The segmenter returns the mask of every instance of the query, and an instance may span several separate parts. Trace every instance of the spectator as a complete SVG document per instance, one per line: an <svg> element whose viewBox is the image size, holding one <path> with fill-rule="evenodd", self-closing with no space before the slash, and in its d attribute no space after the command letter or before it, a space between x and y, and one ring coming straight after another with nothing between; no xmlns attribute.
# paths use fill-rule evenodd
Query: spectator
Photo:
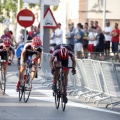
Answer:
<svg viewBox="0 0 120 120"><path fill-rule="evenodd" d="M96 27L94 25L94 21L90 21L90 28Z"/></svg>
<svg viewBox="0 0 120 120"><path fill-rule="evenodd" d="M88 29L88 24L87 21L84 25L84 28Z"/></svg>
<svg viewBox="0 0 120 120"><path fill-rule="evenodd" d="M102 32L101 28L99 27L98 26L97 31L98 35L96 37L97 43L95 48L95 52L100 52L101 54L101 60L105 59L104 58L103 54L104 55L103 51L104 52L105 38L104 34ZM98 55L99 55L99 54L98 53Z"/></svg>
<svg viewBox="0 0 120 120"><path fill-rule="evenodd" d="M69 26L69 29L66 35L66 44L70 45L73 51L74 51L74 36L73 27L71 26Z"/></svg>
<svg viewBox="0 0 120 120"><path fill-rule="evenodd" d="M12 47L13 45L12 49L11 62L12 64L13 62L14 57L15 53L15 50L13 44L15 43L16 45L17 41L16 43L15 38L13 35L13 33L14 32L10 31L9 32L11 35ZM14 40L14 43L13 42Z"/></svg>
<svg viewBox="0 0 120 120"><path fill-rule="evenodd" d="M77 58L81 59L82 57L82 53L81 55L82 49L82 41L84 34L81 29L82 29L82 27L80 23L78 23L77 26L78 32L76 33L74 39L75 37L75 49L74 49L77 55Z"/></svg>
<svg viewBox="0 0 120 120"><path fill-rule="evenodd" d="M88 31L88 27L86 25L84 29L84 35L83 40L82 44L83 42L83 50L85 58L87 58L88 46L88 40L87 40L89 32Z"/></svg>
<svg viewBox="0 0 120 120"><path fill-rule="evenodd" d="M31 30L27 33L31 36L31 38L34 32L34 26L31 26L30 28Z"/></svg>
<svg viewBox="0 0 120 120"><path fill-rule="evenodd" d="M61 23L58 23L58 27L55 31L56 43L58 45L63 43L63 30L61 28Z"/></svg>
<svg viewBox="0 0 120 120"><path fill-rule="evenodd" d="M115 23L115 30L114 28L111 34L112 38L112 51L115 55L115 52L118 52L118 48L119 40L119 34L118 23Z"/></svg>
<svg viewBox="0 0 120 120"><path fill-rule="evenodd" d="M95 21L95 25L96 29L101 26L98 25L98 21Z"/></svg>
<svg viewBox="0 0 120 120"><path fill-rule="evenodd" d="M37 35L40 39L40 28L37 28Z"/></svg>
<svg viewBox="0 0 120 120"><path fill-rule="evenodd" d="M69 25L72 26L73 32L76 33L77 31L78 30L74 27L74 23L73 22Z"/></svg>
<svg viewBox="0 0 120 120"><path fill-rule="evenodd" d="M33 28L33 32L32 37L35 37L38 33L38 29L35 25Z"/></svg>
<svg viewBox="0 0 120 120"><path fill-rule="evenodd" d="M105 44L105 52L108 53L109 56L110 48L110 44L112 36L111 37L112 27L110 27L110 21L106 21L106 26L103 30L103 35L104 33L106 42Z"/></svg>
<svg viewBox="0 0 120 120"><path fill-rule="evenodd" d="M18 34L18 38L17 42L16 47L22 43L24 42L24 29L21 29L20 32L19 36Z"/></svg>
<svg viewBox="0 0 120 120"><path fill-rule="evenodd" d="M29 41L33 39L28 33L27 29L26 32L26 37L27 41ZM24 41L26 42L25 38ZM24 32L25 34L25 29Z"/></svg>
<svg viewBox="0 0 120 120"><path fill-rule="evenodd" d="M11 35L12 44L16 43L15 44L17 43L14 36L13 37L13 33L11 30L9 32Z"/></svg>
<svg viewBox="0 0 120 120"><path fill-rule="evenodd" d="M9 29L7 28L5 30L4 28L4 33L1 37L3 40L5 37L9 37L11 40L11 34L9 33Z"/></svg>
<svg viewBox="0 0 120 120"><path fill-rule="evenodd" d="M55 29L52 29L52 31L50 35L50 53L53 53L54 49L56 46L56 40L55 33Z"/></svg>
<svg viewBox="0 0 120 120"><path fill-rule="evenodd" d="M97 35L95 31L97 29L95 27L91 27L90 30L92 32L89 32L88 39L89 40L88 45L88 51L90 52L94 52L94 42L96 38L96 34Z"/></svg>

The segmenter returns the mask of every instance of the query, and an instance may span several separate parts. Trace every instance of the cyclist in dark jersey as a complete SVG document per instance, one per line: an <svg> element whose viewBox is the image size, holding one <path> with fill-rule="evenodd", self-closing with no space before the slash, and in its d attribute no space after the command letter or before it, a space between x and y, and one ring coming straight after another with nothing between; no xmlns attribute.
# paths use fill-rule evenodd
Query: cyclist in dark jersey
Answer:
<svg viewBox="0 0 120 120"><path fill-rule="evenodd" d="M20 81L21 80L25 69L26 64L26 60L27 61L29 56L33 57L32 58L33 65L31 75L31 79L33 80L36 74L37 68L38 64L40 64L41 55L42 51L41 41L39 37L37 36L33 38L32 42L29 42L25 44L21 54L20 63L19 78L16 88L17 93L19 91Z"/></svg>
<svg viewBox="0 0 120 120"><path fill-rule="evenodd" d="M52 89L55 90L56 90L57 76L58 78L59 73L59 69L54 69L54 64L56 68L57 67L61 67L59 66L66 67L63 69L64 73L66 82L67 83L68 83L68 78L69 68L67 68L68 66L69 61L69 57L71 58L72 62L72 68L73 66L72 73L75 74L76 74L76 69L75 71L76 64L75 57L74 57L72 48L68 45L64 44L61 44L57 46L56 47L54 51L50 60L51 73L54 74L53 79L53 84ZM62 90L62 93L66 95L66 88L64 92L64 90ZM66 84L66 85L67 88L67 84ZM66 99L67 101L67 96Z"/></svg>

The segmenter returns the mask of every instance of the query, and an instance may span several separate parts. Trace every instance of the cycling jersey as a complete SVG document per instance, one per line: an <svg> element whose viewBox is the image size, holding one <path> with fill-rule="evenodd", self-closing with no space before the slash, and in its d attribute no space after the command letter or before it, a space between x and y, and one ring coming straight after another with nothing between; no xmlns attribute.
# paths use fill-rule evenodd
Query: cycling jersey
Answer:
<svg viewBox="0 0 120 120"><path fill-rule="evenodd" d="M0 43L0 51L2 51L7 50L4 45L4 43ZM11 51L13 51L11 50L13 49L11 45L8 50Z"/></svg>
<svg viewBox="0 0 120 120"><path fill-rule="evenodd" d="M69 56L72 57L73 55L74 54L72 49L71 46L65 44L61 44L56 46L54 51L52 55L53 57L57 57L55 56L60 57L58 56L59 50L63 47L64 47L68 49ZM60 59L60 58L59 57L59 59Z"/></svg>
<svg viewBox="0 0 120 120"><path fill-rule="evenodd" d="M62 60L59 56L59 52L62 46L63 47L64 47L68 49L68 52L70 57L74 56L73 55L73 51L71 47L71 46L64 44L59 44L61 45L57 45L52 55L52 57L55 57L54 62L60 61L63 67L68 67L69 60L69 57L68 58L68 59L64 60Z"/></svg>
<svg viewBox="0 0 120 120"><path fill-rule="evenodd" d="M39 52L41 55L42 51L42 46L37 47L34 51L34 48L33 50L32 43L27 43L23 46L25 47L22 49L26 51L24 57L23 62L26 62L27 61L29 56L32 56L32 60L36 60L34 61L38 60L38 56L37 58Z"/></svg>
<svg viewBox="0 0 120 120"><path fill-rule="evenodd" d="M42 47L41 46L37 47L38 48L34 51L32 45L32 43L26 43L24 46L23 50L28 50L26 51L35 52L36 51L41 53L42 51Z"/></svg>

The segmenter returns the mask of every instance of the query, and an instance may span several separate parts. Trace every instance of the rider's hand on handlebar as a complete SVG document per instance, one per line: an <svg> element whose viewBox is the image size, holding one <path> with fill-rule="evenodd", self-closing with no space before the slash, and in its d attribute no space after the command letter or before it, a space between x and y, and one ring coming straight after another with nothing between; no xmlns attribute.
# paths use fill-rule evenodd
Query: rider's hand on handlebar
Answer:
<svg viewBox="0 0 120 120"><path fill-rule="evenodd" d="M73 75L76 74L76 71L74 67L71 72L72 72Z"/></svg>

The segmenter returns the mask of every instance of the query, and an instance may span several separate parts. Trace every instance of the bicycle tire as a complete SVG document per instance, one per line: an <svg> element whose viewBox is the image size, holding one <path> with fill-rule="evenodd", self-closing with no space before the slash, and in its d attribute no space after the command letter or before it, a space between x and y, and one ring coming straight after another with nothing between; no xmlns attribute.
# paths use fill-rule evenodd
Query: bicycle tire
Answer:
<svg viewBox="0 0 120 120"><path fill-rule="evenodd" d="M60 104L60 93L61 92L57 91L54 93L55 97L55 103L56 109L58 109Z"/></svg>
<svg viewBox="0 0 120 120"><path fill-rule="evenodd" d="M65 101L64 103L65 96L64 98L64 94L61 94L61 102L62 110L65 111L66 105ZM61 89L63 89L63 85L65 89L65 81L63 76L61 83Z"/></svg>
<svg viewBox="0 0 120 120"><path fill-rule="evenodd" d="M1 70L1 89L3 96L5 94L6 86L6 81L3 70Z"/></svg>
<svg viewBox="0 0 120 120"><path fill-rule="evenodd" d="M24 90L24 86L21 86L19 92L19 101L21 101L23 94Z"/></svg>
<svg viewBox="0 0 120 120"><path fill-rule="evenodd" d="M30 75L27 75L26 80L24 82L24 89L25 87L24 92L24 102L26 103L28 101L31 91L32 87L31 89L32 85L32 83ZM29 84L30 88L28 90L28 86Z"/></svg>

